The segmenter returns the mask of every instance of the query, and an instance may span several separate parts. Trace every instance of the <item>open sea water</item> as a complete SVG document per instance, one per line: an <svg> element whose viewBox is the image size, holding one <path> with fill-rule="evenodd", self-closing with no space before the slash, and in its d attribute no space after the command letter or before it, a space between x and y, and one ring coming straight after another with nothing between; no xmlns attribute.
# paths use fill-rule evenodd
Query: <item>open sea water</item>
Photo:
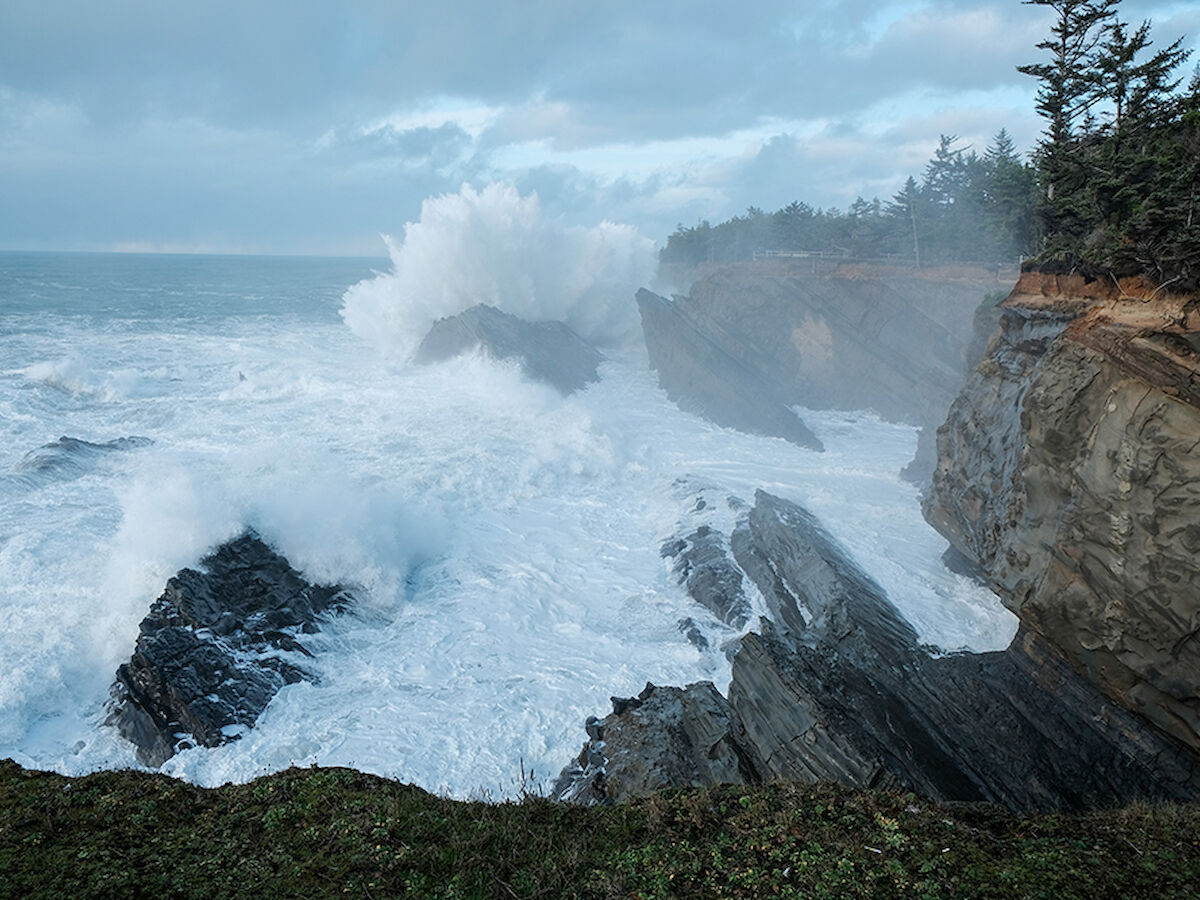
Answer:
<svg viewBox="0 0 1200 900"><path fill-rule="evenodd" d="M990 592L945 570L938 559L947 545L921 518L916 490L897 475L915 451L915 430L863 412L801 412L828 447L825 454L720 428L676 409L658 388L635 329L608 328L601 382L567 398L477 354L422 368L378 347L404 305L379 321L406 263L394 250L389 260L0 253L0 757L69 774L137 764L131 747L104 724L104 704L116 669L134 647L139 623L169 577L250 525L311 579L349 585L360 604L308 641L320 681L286 686L245 738L220 748L187 750L168 761L163 770L204 785L243 780L291 765L348 765L456 796L512 796L522 770L551 779L582 746L586 716L607 713L610 695L631 695L648 682L680 685L706 678L725 688L730 666L718 645L732 634L676 586L658 549L685 515L688 484L752 499L758 486L808 506L885 589L927 642L946 649L1002 649L1015 632L1015 620ZM632 290L610 298L612 321L637 323ZM686 616L699 622L713 648L702 653L676 626ZM65 436L109 447L46 446ZM431 318L404 323L416 335Z"/></svg>

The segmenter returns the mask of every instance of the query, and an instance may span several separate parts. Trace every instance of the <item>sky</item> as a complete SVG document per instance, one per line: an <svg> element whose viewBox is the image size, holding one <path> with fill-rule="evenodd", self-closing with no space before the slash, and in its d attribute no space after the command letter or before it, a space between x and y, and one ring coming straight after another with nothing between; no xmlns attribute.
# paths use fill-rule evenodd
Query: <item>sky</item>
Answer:
<svg viewBox="0 0 1200 900"><path fill-rule="evenodd" d="M677 224L723 220L754 205L771 211L795 200L845 209L856 197L890 199L910 173L918 176L943 133L981 152L1002 126L1028 151L1042 128L1033 108L1034 82L1014 68L1041 58L1034 45L1048 33L1046 10L1014 1L863 2L859 0L746 0L742 2L495 0L317 2L313 0L5 0L0 6L0 249L384 255L383 234L401 234L427 198L502 181L537 195L544 214L567 225L626 222L661 244ZM1200 35L1200 4L1126 1L1121 13L1132 22L1151 17L1159 46L1183 34L1192 48Z"/></svg>

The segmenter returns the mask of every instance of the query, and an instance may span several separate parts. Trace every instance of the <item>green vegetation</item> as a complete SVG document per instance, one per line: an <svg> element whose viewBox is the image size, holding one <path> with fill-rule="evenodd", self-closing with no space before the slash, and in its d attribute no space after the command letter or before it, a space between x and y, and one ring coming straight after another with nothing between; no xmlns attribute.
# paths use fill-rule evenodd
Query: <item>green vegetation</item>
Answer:
<svg viewBox="0 0 1200 900"><path fill-rule="evenodd" d="M910 177L889 203L857 199L847 211L815 209L798 201L771 214L755 208L718 225L679 226L660 254L664 264L744 261L761 249L817 251L850 258L889 259L910 264L996 263L1031 256L1026 267L1051 272L1077 272L1089 278L1140 275L1177 292L1200 290L1200 67L1186 85L1178 72L1188 56L1181 39L1155 50L1149 21L1134 26L1119 17L1119 0L1024 0L1025 4L1050 8L1053 14L1050 36L1037 45L1045 60L1018 68L1038 80L1037 109L1047 126L1030 162L1024 161L1003 129L983 155L955 146L956 138L943 135L921 178Z"/></svg>
<svg viewBox="0 0 1200 900"><path fill-rule="evenodd" d="M1183 91L1177 70L1188 57L1179 40L1153 52L1149 21L1133 28L1118 15L1118 0L1026 0L1027 4L1049 7L1055 15L1050 37L1037 45L1049 59L1019 68L1039 81L1038 110L1048 124L1036 154L1041 196L1039 211L1045 238L1042 252L1032 265L1047 271L1078 271L1091 277L1141 275L1180 291L1200 289L1200 69Z"/></svg>
<svg viewBox="0 0 1200 900"><path fill-rule="evenodd" d="M1018 819L988 806L941 807L911 795L853 792L829 786L778 785L667 792L627 806L583 810L535 798L508 805L449 801L385 779L341 769L291 770L246 784L205 791L159 775L132 772L102 773L75 780L0 762L0 896L23 897L522 897L930 897L1163 898L1200 896L1200 807L1137 808L1084 815Z"/></svg>
<svg viewBox="0 0 1200 900"><path fill-rule="evenodd" d="M1019 256L1034 254L1039 247L1035 208L1037 200L1034 168L1021 160L1008 133L1001 129L983 155L957 145L955 136L942 135L920 181L911 177L889 203L858 198L847 211L816 209L798 201L770 214L752 206L745 214L714 226L705 221L693 227L678 226L659 255L663 263L693 265L708 262L724 263L751 259L757 250L806 250L859 259L891 259L902 264L929 265L970 262L991 264L1006 261L1015 264Z"/></svg>

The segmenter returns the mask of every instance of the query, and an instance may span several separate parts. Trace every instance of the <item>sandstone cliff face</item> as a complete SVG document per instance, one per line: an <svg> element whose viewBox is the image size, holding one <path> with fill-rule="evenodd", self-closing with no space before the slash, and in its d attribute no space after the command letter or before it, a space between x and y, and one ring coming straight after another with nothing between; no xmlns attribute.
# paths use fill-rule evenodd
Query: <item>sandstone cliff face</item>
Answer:
<svg viewBox="0 0 1200 900"><path fill-rule="evenodd" d="M978 562L1002 598L1025 624L1061 651L1071 665L1108 694L1195 750L1200 752L1200 333L1200 307L1191 298L1155 296L1152 288L1136 284L1085 284L1079 280L1026 274L1005 304L1001 328L938 433L939 460L925 504L925 516L965 555Z"/></svg>

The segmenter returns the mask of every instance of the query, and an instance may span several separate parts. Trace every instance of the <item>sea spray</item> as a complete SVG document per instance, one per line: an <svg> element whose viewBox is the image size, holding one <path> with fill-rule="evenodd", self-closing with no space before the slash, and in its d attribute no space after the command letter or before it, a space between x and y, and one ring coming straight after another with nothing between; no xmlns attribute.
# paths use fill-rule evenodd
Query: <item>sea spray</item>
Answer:
<svg viewBox="0 0 1200 900"><path fill-rule="evenodd" d="M631 227L606 221L592 228L565 227L543 215L536 193L522 197L512 184L493 183L478 191L464 184L459 193L430 198L423 203L419 220L406 224L402 243L386 239L393 270L357 284L346 292L342 313L347 324L358 334L398 358L408 358L435 319L454 315L480 302L532 321L559 320L592 342L604 343L625 340L637 333L637 313L632 298L637 289L653 280L655 265L654 244Z"/></svg>
<svg viewBox="0 0 1200 900"><path fill-rule="evenodd" d="M37 260L48 281L76 283L95 293L94 309L76 314L46 295L37 314L0 309L0 473L12 476L28 452L65 434L98 443L138 434L154 444L113 454L71 479L0 477L0 756L72 773L133 763L132 750L100 724L115 666L132 650L139 623L172 574L245 526L253 526L311 580L357 585L360 608L312 638L319 683L284 688L244 739L217 750L190 750L172 759L169 771L204 785L243 780L291 764L347 764L462 795L481 788L508 792L522 760L540 775L555 774L580 747L583 719L605 708L609 695L635 694L646 683L728 682L729 663L717 649L702 653L678 630L678 620L692 616L718 645L730 634L686 597L658 553L682 515L675 479L688 477L748 499L757 486L809 506L912 620L923 640L948 648L999 649L1011 637L1014 620L988 591L946 571L938 560L946 544L921 520L915 490L896 474L913 453L914 430L863 414L806 412L828 449L819 455L779 440L739 434L682 413L663 396L638 347L609 347L599 382L568 398L476 354L421 368L373 351L337 317L346 285L376 286L391 301L389 276L368 281L371 262L239 260L236 271L247 286L211 297L202 260L153 261L48 255ZM174 284L171 265L188 266L196 291L186 317L163 317L153 276ZM129 391L107 380L111 372L131 372ZM234 263L217 260L224 282Z"/></svg>

